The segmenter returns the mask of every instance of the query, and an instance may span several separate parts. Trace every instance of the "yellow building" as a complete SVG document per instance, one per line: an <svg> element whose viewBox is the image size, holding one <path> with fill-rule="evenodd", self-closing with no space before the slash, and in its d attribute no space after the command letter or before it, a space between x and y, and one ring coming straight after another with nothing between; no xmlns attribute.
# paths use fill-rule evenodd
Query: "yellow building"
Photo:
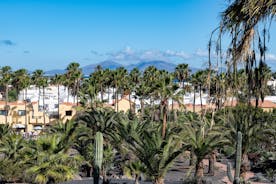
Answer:
<svg viewBox="0 0 276 184"><path fill-rule="evenodd" d="M37 102L27 103L23 102L25 101L8 102L7 107L4 101L0 101L0 124L4 124L6 123L13 127L14 128L19 131L24 131L25 129L28 133L30 131L41 130L43 126L45 126L52 122L54 122L58 120L58 113L54 114L41 111L39 110ZM76 113L75 104L71 103L63 103L59 105L59 116L61 121L65 122L68 120L72 119Z"/></svg>
<svg viewBox="0 0 276 184"><path fill-rule="evenodd" d="M118 111L121 111L126 112L130 109L130 105L132 109L134 109L135 103L131 101L128 99L127 98L125 95L124 97L117 101L119 102L117 104L115 100L112 105L115 111L117 110L117 105L118 107Z"/></svg>

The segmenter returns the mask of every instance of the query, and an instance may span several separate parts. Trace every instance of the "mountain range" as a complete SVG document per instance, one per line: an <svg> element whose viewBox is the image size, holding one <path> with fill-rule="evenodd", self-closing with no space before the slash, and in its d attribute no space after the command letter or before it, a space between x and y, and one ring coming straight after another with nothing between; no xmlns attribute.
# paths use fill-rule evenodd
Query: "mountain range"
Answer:
<svg viewBox="0 0 276 184"><path fill-rule="evenodd" d="M108 60L94 64L87 65L81 68L84 75L87 76L89 75L95 70L96 66L101 65L103 69L108 69L115 70L115 69L120 67L124 67L129 71L136 67L141 71L144 71L147 67L151 66L155 66L157 69L162 70L166 70L170 72L172 72L175 70L176 64L164 61L157 61L159 60L153 61L142 61L135 64L123 65L118 63L114 61L109 61ZM50 70L45 72L46 75L51 76L55 75L56 74L63 74L67 71L64 69L53 69L55 70ZM190 68L192 71L192 73L200 69L196 68Z"/></svg>

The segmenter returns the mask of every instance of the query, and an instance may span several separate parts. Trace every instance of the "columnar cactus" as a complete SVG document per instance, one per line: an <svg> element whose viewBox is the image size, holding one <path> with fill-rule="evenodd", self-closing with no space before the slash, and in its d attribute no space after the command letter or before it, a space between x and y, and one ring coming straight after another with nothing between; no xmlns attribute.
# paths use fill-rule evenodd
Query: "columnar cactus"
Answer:
<svg viewBox="0 0 276 184"><path fill-rule="evenodd" d="M237 139L236 154L235 171L234 179L231 172L231 164L229 163L227 163L227 173L229 180L235 184L239 184L240 182L240 172L241 164L242 148L242 133L239 131L237 134Z"/></svg>
<svg viewBox="0 0 276 184"><path fill-rule="evenodd" d="M93 171L94 179L94 184L98 184L99 182L100 170L102 166L103 154L103 136L101 132L97 132L95 138L95 151L94 168L94 173Z"/></svg>

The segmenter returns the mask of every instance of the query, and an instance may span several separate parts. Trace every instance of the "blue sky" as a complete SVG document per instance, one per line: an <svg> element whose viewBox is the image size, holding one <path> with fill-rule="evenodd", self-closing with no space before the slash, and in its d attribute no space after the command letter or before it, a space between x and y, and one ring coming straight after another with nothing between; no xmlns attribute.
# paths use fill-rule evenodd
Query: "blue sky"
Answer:
<svg viewBox="0 0 276 184"><path fill-rule="evenodd" d="M206 61L207 49L207 44L212 30L218 26L220 18L219 14L226 6L226 1L218 0L38 0L0 0L0 66L9 65L14 69L25 68L32 70L39 68L44 70L59 69L65 68L70 62L74 61L79 62L82 66L107 60L112 60L124 64L130 64L142 60L163 60L177 63L184 62L189 64L194 67L203 67ZM271 31L271 39L269 45L269 64L276 69L276 34ZM276 30L276 26L273 24L271 30Z"/></svg>

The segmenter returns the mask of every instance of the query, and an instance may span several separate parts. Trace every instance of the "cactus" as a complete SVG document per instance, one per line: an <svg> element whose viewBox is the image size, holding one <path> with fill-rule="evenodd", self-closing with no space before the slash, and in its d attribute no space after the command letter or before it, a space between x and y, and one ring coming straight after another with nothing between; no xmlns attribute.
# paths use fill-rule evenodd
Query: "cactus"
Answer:
<svg viewBox="0 0 276 184"><path fill-rule="evenodd" d="M94 179L94 184L98 184L99 182L100 170L102 166L103 156L103 136L101 132L97 132L95 138L95 150L94 167L94 173L93 171Z"/></svg>
<svg viewBox="0 0 276 184"><path fill-rule="evenodd" d="M239 184L240 182L240 173L241 163L242 147L242 133L239 131L237 134L237 139L236 156L235 172L234 179L231 172L231 164L229 163L227 163L227 173L229 180L235 184Z"/></svg>

